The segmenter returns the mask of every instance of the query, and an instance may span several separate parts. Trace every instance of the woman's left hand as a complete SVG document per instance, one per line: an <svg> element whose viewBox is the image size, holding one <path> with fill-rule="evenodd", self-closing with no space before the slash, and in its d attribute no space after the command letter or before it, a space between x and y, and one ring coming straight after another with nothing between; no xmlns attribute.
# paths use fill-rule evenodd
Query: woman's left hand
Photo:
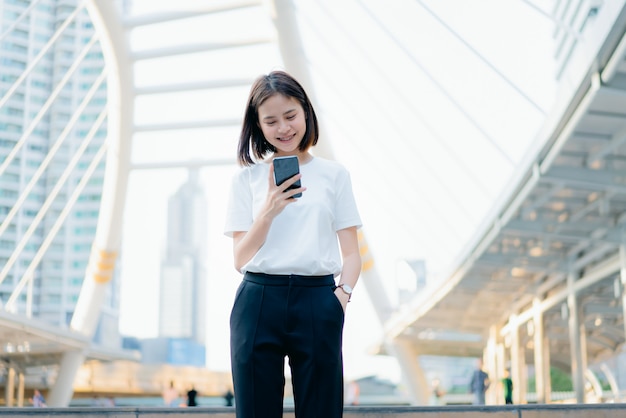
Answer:
<svg viewBox="0 0 626 418"><path fill-rule="evenodd" d="M337 297L340 302L345 314L350 295L346 294L341 288L337 288L334 292L336 297Z"/></svg>

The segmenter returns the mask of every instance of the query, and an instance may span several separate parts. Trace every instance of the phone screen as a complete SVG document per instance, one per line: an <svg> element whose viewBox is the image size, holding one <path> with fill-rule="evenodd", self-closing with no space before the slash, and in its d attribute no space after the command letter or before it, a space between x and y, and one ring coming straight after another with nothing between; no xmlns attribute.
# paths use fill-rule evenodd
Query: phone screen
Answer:
<svg viewBox="0 0 626 418"><path fill-rule="evenodd" d="M276 185L281 185L285 181L290 178L299 173L299 167L298 160L296 156L290 156L286 157L275 157L273 160L275 181ZM301 187L301 183L299 179L292 185L286 190L289 190ZM295 194L293 197L297 198L302 196L302 193Z"/></svg>

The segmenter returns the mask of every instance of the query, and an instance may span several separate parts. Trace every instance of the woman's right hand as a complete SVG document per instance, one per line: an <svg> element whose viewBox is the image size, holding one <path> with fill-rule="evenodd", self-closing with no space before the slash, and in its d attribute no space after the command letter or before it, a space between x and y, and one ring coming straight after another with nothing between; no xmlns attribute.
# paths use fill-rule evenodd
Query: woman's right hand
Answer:
<svg viewBox="0 0 626 418"><path fill-rule="evenodd" d="M265 214L271 218L273 218L283 211L284 208L288 205L295 202L297 200L293 196L306 190L305 186L289 190L286 190L302 177L300 173L290 178L279 186L276 185L274 179L274 169L273 164L269 164L268 192L264 210Z"/></svg>
<svg viewBox="0 0 626 418"><path fill-rule="evenodd" d="M292 196L298 193L306 190L306 188L302 187L287 191L285 190L301 177L301 173L292 177L279 186L275 186L273 165L270 163L269 176L269 185L267 198L264 207L259 215L254 221L249 231L235 231L233 234L234 256L235 267L237 271L241 271L242 267L255 255L264 243L273 220L287 205L296 201Z"/></svg>

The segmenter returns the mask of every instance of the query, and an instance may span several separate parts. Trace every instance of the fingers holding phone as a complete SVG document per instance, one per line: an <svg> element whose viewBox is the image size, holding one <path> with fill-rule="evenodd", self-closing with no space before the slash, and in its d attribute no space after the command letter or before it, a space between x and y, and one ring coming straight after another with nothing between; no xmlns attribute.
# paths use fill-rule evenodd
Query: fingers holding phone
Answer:
<svg viewBox="0 0 626 418"><path fill-rule="evenodd" d="M272 217L277 215L289 204L298 201L292 197L299 193L301 194L306 188L302 187L289 190L287 189L300 180L301 175L299 174L288 179L279 186L275 184L274 169L273 165L270 164L269 175L268 181L269 185L268 194L266 202L266 213Z"/></svg>
<svg viewBox="0 0 626 418"><path fill-rule="evenodd" d="M298 198L302 197L302 192L307 189L301 186L301 174L297 174L287 180L282 184L278 187L281 189L285 199L292 202Z"/></svg>
<svg viewBox="0 0 626 418"><path fill-rule="evenodd" d="M306 190L301 186L298 158L295 156L288 156L284 157L276 157L272 160L272 164L275 186L283 186L282 189L287 198L298 198L302 196L302 191Z"/></svg>

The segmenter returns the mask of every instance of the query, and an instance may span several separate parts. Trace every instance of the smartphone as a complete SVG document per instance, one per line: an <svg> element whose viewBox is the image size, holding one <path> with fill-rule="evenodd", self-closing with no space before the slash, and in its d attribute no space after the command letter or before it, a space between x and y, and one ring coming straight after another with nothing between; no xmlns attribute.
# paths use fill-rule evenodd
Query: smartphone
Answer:
<svg viewBox="0 0 626 418"><path fill-rule="evenodd" d="M284 157L276 157L273 159L274 171L274 176L276 185L280 185L288 179L299 173L299 169L298 158L295 156L288 156ZM294 184L290 186L287 190L289 190L301 187L301 183L298 179ZM298 193L292 197L297 198L302 197L302 193Z"/></svg>

